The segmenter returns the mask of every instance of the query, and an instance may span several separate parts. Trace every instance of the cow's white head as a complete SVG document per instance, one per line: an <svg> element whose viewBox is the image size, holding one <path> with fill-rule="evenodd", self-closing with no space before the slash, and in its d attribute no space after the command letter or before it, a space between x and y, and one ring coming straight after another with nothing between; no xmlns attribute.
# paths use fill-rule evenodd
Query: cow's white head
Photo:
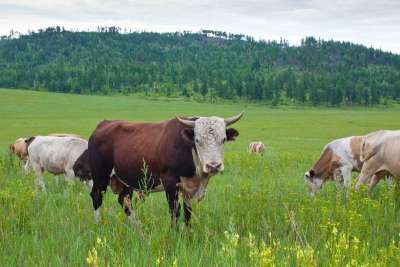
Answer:
<svg viewBox="0 0 400 267"><path fill-rule="evenodd" d="M195 150L194 157L197 174L213 175L224 170L224 145L225 141L233 141L239 134L237 130L233 128L225 129L230 125L236 122L243 116L243 112L230 118L225 119L218 117L203 117L195 118L191 120L187 119L177 118L182 124L188 128L184 130L183 134L194 143Z"/></svg>

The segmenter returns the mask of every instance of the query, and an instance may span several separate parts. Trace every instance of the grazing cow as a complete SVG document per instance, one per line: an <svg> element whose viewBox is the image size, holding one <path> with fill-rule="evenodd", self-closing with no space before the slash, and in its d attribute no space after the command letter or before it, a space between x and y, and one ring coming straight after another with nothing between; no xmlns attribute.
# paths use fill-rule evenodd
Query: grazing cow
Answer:
<svg viewBox="0 0 400 267"><path fill-rule="evenodd" d="M378 182L384 177L388 175L395 177L400 178L400 130L395 131L387 130L382 130L368 134L364 139L361 145L361 153L360 157L363 164L361 172L357 179L356 187L355 187L358 192L362 184L369 180L368 191L370 193Z"/></svg>
<svg viewBox="0 0 400 267"><path fill-rule="evenodd" d="M199 200L203 198L210 177L224 170L224 141L233 141L239 135L238 131L232 128L225 128L242 118L243 113L227 119L216 117L177 118L157 123L136 123L124 121L104 121L99 124L89 139L89 159L94 181L91 195L96 218L98 222L104 193L110 180L110 175L113 169L118 180L122 185L122 200L126 215L137 225L131 205L131 199L132 189L148 192L165 191L171 215L172 226L176 225L180 213L179 192L183 195L185 223L189 224L191 213L191 202L193 198Z"/></svg>
<svg viewBox="0 0 400 267"><path fill-rule="evenodd" d="M258 153L263 154L265 150L265 146L261 141L257 141L255 142L251 142L248 146L248 152L251 153Z"/></svg>
<svg viewBox="0 0 400 267"><path fill-rule="evenodd" d="M80 138L72 137L37 136L27 140L28 160L25 169L32 168L37 176L37 185L41 187L45 192L45 185L43 179L43 174L45 170L55 175L64 174L67 181L72 181L75 176L73 166L78 158L88 147L88 142Z"/></svg>
<svg viewBox="0 0 400 267"><path fill-rule="evenodd" d="M24 160L27 158L28 154L26 141L29 139L25 138L21 138L23 137L19 138L14 142L15 143L10 145L10 151L16 155L16 156L22 160ZM82 138L82 137L76 134L56 133L52 133L47 136L65 137L70 136L68 137L73 137Z"/></svg>
<svg viewBox="0 0 400 267"><path fill-rule="evenodd" d="M305 173L304 178L305 182L311 186L311 194L314 195L322 186L327 180L335 180L338 185L348 188L351 186L352 171L360 172L362 167L362 163L360 159L360 148L364 136L353 136L334 140L325 146L319 159L309 171Z"/></svg>
<svg viewBox="0 0 400 267"><path fill-rule="evenodd" d="M10 151L16 155L19 159L24 160L27 158L28 154L27 150L27 146L26 141L29 139L25 138L19 138L14 142L15 143L10 145Z"/></svg>

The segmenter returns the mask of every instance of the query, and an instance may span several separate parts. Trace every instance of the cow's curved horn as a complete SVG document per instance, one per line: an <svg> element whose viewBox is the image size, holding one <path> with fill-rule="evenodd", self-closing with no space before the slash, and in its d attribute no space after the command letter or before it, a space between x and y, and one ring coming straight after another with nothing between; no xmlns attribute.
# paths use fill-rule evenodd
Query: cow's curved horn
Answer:
<svg viewBox="0 0 400 267"><path fill-rule="evenodd" d="M244 112L242 111L241 113L232 117L225 119L224 119L226 126L228 126L236 122L243 116Z"/></svg>
<svg viewBox="0 0 400 267"><path fill-rule="evenodd" d="M184 125L185 126L192 128L194 128L195 124L195 121L183 119L178 116L176 116L176 117L180 123Z"/></svg>

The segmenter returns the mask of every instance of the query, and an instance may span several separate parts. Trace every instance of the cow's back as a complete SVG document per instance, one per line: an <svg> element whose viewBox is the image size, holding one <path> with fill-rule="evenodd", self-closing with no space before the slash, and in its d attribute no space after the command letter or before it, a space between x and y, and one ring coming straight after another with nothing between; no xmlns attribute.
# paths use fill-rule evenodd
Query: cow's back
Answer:
<svg viewBox="0 0 400 267"><path fill-rule="evenodd" d="M79 138L71 137L64 137L42 136L37 136L34 140L28 147L28 153L30 161L35 161L39 163L45 167L52 168L57 168L64 169L68 165L72 166L76 160L83 152L87 147L87 141Z"/></svg>
<svg viewBox="0 0 400 267"><path fill-rule="evenodd" d="M381 150L382 145L384 145L385 141L386 140L392 136L396 136L400 134L400 131L385 130L381 130L379 131L373 132L366 135L361 145L360 149L360 153L361 161L366 161L370 158L374 156L375 154Z"/></svg>

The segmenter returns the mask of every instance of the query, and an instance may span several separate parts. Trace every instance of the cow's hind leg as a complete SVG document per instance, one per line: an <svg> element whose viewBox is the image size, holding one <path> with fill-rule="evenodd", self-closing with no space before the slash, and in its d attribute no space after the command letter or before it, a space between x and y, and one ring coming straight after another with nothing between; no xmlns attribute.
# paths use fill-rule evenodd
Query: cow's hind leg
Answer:
<svg viewBox="0 0 400 267"><path fill-rule="evenodd" d="M373 176L369 182L368 187L368 194L371 194L372 191L378 182L385 176L385 172L378 172L377 174L373 175Z"/></svg>
<svg viewBox="0 0 400 267"><path fill-rule="evenodd" d="M352 167L350 166L345 165L335 170L333 176L334 174L334 180L336 181L337 187L342 189L345 188L347 189L351 187L352 169Z"/></svg>

